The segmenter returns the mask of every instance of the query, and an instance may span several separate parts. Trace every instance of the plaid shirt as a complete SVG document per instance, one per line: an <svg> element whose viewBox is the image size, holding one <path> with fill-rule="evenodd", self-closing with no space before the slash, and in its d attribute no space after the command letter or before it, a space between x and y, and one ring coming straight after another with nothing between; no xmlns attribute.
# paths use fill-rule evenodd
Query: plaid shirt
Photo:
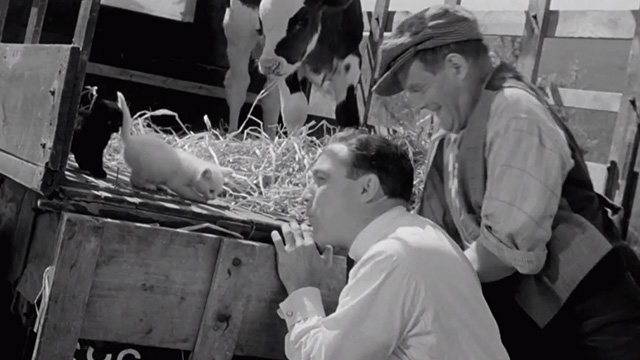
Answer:
<svg viewBox="0 0 640 360"><path fill-rule="evenodd" d="M431 164L438 162L442 174L428 174L419 214L435 221L453 234L464 249L477 240L505 263L511 265L520 275L518 301L542 327L552 317L580 280L611 247L607 240L585 220L571 212L561 196L563 184L574 164L566 138L544 106L529 94L519 89L504 89L498 92L485 91L483 95L492 99L481 99L488 119L482 156L475 157L484 160L484 164L466 163L467 167L484 167L487 177L482 199L471 199L460 191L459 174L458 138L466 134L454 135L441 132L436 134L428 157L430 172L434 171ZM477 215L468 209L474 201L479 201L482 207ZM559 217L567 226L558 226ZM469 142L483 142L469 138ZM547 286L551 291L540 290ZM479 135L468 133L468 137Z"/></svg>

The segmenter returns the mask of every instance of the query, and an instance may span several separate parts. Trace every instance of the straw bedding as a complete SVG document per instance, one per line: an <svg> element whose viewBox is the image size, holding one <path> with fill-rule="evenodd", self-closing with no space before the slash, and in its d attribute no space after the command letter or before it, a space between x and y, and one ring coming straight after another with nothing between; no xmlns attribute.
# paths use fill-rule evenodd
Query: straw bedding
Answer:
<svg viewBox="0 0 640 360"><path fill-rule="evenodd" d="M279 218L304 220L304 204L301 197L308 180L308 169L328 139L318 139L309 135L317 126L331 127L324 122L317 125L311 124L288 137L281 134L272 139L257 128L249 128L241 139L233 134L224 134L212 128L206 116L204 120L209 130L201 133L194 133L187 130L176 113L168 110L142 111L134 116L132 133L156 132L174 147L188 151L205 160L234 169L236 173L227 185L220 199L233 207L237 206L253 211L270 214ZM415 176L414 199L418 190L421 190L424 173L425 151L428 144L422 132L406 131L402 134L388 135L405 146L408 150L416 167ZM105 150L105 165L122 168L127 166L122 158L122 144L119 134L115 134ZM153 126L150 120L155 115L173 115L184 130L181 135L164 131Z"/></svg>

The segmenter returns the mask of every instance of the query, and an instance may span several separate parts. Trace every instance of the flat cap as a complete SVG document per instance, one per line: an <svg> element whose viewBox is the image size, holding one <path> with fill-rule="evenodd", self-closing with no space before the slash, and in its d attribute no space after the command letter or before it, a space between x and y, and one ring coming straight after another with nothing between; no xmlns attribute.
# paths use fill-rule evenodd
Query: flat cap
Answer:
<svg viewBox="0 0 640 360"><path fill-rule="evenodd" d="M373 92L381 96L392 96L403 90L396 73L398 69L419 51L462 41L483 39L477 20L473 13L459 5L452 5L444 4L430 7L413 14L401 22L388 38L384 40L380 47L379 69L376 77L377 81L373 88Z"/></svg>

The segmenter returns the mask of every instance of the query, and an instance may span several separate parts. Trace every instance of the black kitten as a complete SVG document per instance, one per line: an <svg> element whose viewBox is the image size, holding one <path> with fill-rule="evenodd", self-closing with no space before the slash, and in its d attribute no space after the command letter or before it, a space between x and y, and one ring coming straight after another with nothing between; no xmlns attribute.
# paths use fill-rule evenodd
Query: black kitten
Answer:
<svg viewBox="0 0 640 360"><path fill-rule="evenodd" d="M88 172L94 177L100 179L104 179L107 175L103 167L103 154L112 134L116 133L122 125L122 112L115 101L111 101L103 98L97 97L92 107L91 111L79 111L78 116L72 140L71 151L74 155L77 163L80 169Z"/></svg>

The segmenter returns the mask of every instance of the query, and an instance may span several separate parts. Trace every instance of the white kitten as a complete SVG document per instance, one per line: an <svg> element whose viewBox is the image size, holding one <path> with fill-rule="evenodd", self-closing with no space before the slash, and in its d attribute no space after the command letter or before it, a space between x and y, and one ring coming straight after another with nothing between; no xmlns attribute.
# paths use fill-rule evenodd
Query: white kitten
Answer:
<svg viewBox="0 0 640 360"><path fill-rule="evenodd" d="M132 118L124 97L121 93L117 92L119 106L123 113L123 124L121 130L121 135L124 146L124 159L131 170L130 183L134 187L155 191L163 188L167 188L182 197L194 201L205 201L214 199L222 192L225 179L233 173L232 169L219 166L201 159L187 152L173 147L155 134L130 135Z"/></svg>

